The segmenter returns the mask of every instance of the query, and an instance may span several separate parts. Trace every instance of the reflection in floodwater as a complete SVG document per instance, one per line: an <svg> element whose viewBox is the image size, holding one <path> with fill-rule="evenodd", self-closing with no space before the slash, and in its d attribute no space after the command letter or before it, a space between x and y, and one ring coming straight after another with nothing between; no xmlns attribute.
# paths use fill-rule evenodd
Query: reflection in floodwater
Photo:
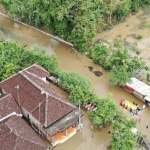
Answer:
<svg viewBox="0 0 150 150"><path fill-rule="evenodd" d="M11 40L11 39L16 40L21 44L26 43L28 44L27 49L30 49L36 45L46 48L48 54L56 53L62 69L64 70L77 72L87 77L91 80L93 89L98 95L102 97L106 97L109 91L113 93L113 98L115 102L122 111L127 115L129 119L133 119L137 120L137 126L138 130L144 134L146 134L150 142L150 129L146 129L146 126L150 124L150 118L149 120L150 113L150 109L146 107L138 116L132 116L129 111L123 109L119 106L119 102L121 99L125 99L136 102L140 106L144 105L140 100L125 91L121 88L116 86L115 88L111 86L108 81L109 73L100 66L94 64L92 60L88 59L86 56L81 54L77 52L71 53L71 46L68 45L52 38L28 27L27 26L19 25L12 21L1 16L0 17L0 29L3 35L6 39ZM82 118L83 127L84 127L81 133L79 132L74 136L64 143L57 146L54 150L106 150L109 144L110 140L110 136L108 132L111 131L111 126L106 127L99 130L94 129L93 132L90 128L91 123L84 109L85 114ZM126 40L130 42L137 42L139 47L142 51L142 56L144 56L147 61L147 64L150 65L150 49L149 45L150 45L149 41L150 37L150 29L146 28L142 29L138 29L137 27L140 22L139 18L137 17L141 12L139 14L132 16L122 23L116 26L111 30L100 33L96 36L96 40L101 39L108 41L111 41L116 38L117 35L121 35L121 38ZM142 34L143 39L139 40L133 38L132 36L127 36L131 34ZM97 71L103 74L101 76L97 76L92 72ZM147 16L147 21L150 21L150 17ZM60 91L63 93L67 96L67 93ZM89 70L92 66L92 71ZM48 143L45 141L46 145ZM140 122L138 121L140 118Z"/></svg>

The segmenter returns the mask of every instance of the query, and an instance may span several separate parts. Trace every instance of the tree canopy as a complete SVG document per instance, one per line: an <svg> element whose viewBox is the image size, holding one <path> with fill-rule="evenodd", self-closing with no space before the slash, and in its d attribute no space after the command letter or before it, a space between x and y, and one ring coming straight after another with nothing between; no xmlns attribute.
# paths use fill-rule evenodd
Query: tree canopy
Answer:
<svg viewBox="0 0 150 150"><path fill-rule="evenodd" d="M24 1L20 0L0 0L0 3L4 5L4 7L12 13L14 17L24 22L37 27L44 27L48 30L52 30L55 35L68 41L68 42L72 42L75 46L79 46L80 44L84 44L89 41L92 41L100 27L106 27L109 25L117 22L128 15L132 11L137 11L139 7L145 4L150 4L150 0L123 0L125 1L119 0L73 0L75 1L69 0L28 0Z"/></svg>

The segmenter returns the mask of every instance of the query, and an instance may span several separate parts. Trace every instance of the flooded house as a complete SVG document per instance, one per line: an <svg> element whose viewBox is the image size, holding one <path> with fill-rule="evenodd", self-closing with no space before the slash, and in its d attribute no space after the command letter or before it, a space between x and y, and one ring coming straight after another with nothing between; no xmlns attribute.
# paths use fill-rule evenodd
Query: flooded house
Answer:
<svg viewBox="0 0 150 150"><path fill-rule="evenodd" d="M41 134L54 146L58 144L58 143L62 143L75 134L79 128L79 109L75 106L66 98L58 92L51 87L46 79L50 77L50 76L49 72L42 67L36 64L33 64L33 65L8 78L4 80L0 83L0 87L3 94L8 94L10 93L20 108L24 117L32 124L32 127L36 128L40 134Z"/></svg>
<svg viewBox="0 0 150 150"><path fill-rule="evenodd" d="M18 105L10 94L2 94L1 92L0 97L0 150L11 150L15 149L20 150L46 150L48 149L45 145L41 138L37 136L37 135L33 130L22 118L22 113Z"/></svg>

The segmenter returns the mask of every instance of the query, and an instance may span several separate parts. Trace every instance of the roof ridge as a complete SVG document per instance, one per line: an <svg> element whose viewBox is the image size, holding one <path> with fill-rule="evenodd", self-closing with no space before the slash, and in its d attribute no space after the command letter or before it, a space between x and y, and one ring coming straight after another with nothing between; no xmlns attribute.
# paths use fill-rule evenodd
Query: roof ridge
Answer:
<svg viewBox="0 0 150 150"><path fill-rule="evenodd" d="M0 83L4 83L2 82L6 81L11 78L17 75L21 72L26 70L34 66L36 64L32 64L32 65L28 67L23 69L23 70L20 71L7 78L1 81Z"/></svg>
<svg viewBox="0 0 150 150"><path fill-rule="evenodd" d="M12 133L13 131L13 135L14 134L18 137L16 138L20 137L20 138L30 142L41 146L45 146L38 143L33 141L34 140L30 140L28 139L23 137L16 132L16 130L12 130L11 127L9 127L5 122L5 125L9 128ZM32 141L33 142L31 142L31 141Z"/></svg>
<svg viewBox="0 0 150 150"><path fill-rule="evenodd" d="M24 71L36 65L36 63L33 64L29 66L30 67L25 68L22 70L20 71Z"/></svg>
<svg viewBox="0 0 150 150"><path fill-rule="evenodd" d="M53 95L49 93L45 92L46 93L50 96L51 96L58 100L62 102L75 108L78 108L72 104L69 103L61 100L61 99L56 97ZM40 87L36 84L29 78L24 74L23 73L23 72L20 73L27 79L40 90L42 91L46 91ZM39 79L44 82L41 78ZM37 78L39 78L38 76ZM31 75L32 75L32 74L31 73ZM36 75L35 76L36 78Z"/></svg>
<svg viewBox="0 0 150 150"><path fill-rule="evenodd" d="M31 143L33 143L41 146L44 147L44 145L42 145L32 140L30 140L21 136L18 135L17 137L21 137L20 138L30 142Z"/></svg>
<svg viewBox="0 0 150 150"><path fill-rule="evenodd" d="M1 100L7 97L7 96L11 96L10 92L9 94L7 94L4 96L0 98L0 100Z"/></svg>
<svg viewBox="0 0 150 150"><path fill-rule="evenodd" d="M78 108L72 104L66 102L62 100L61 99L54 96L48 93L49 96L51 96L56 99L62 102L71 106L75 108Z"/></svg>
<svg viewBox="0 0 150 150"><path fill-rule="evenodd" d="M44 125L46 128L48 123L47 122L48 119L47 118L48 106L48 96L46 94L46 98L45 109L45 120Z"/></svg>
<svg viewBox="0 0 150 150"><path fill-rule="evenodd" d="M36 63L35 66L40 69L50 74L45 68L41 66Z"/></svg>
<svg viewBox="0 0 150 150"><path fill-rule="evenodd" d="M36 84L28 77L22 72L19 73L22 75L30 82L40 90L42 89L38 86L36 85L38 84Z"/></svg>
<svg viewBox="0 0 150 150"><path fill-rule="evenodd" d="M31 113L35 111L39 106L39 103L31 112ZM41 105L40 106L43 104L46 99L45 99L41 102L40 103Z"/></svg>
<svg viewBox="0 0 150 150"><path fill-rule="evenodd" d="M43 81L42 78L41 78L34 74L28 71L24 71L38 78Z"/></svg>

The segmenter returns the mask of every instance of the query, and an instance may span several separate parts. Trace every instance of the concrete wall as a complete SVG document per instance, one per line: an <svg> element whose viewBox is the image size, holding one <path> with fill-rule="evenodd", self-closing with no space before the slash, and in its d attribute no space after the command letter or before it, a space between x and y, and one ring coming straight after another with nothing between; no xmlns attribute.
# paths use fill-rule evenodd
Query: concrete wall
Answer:
<svg viewBox="0 0 150 150"><path fill-rule="evenodd" d="M28 112L25 108L21 107L23 114L26 119L30 121L30 124L32 121L32 123L36 128L40 130L40 131L44 136L45 137L46 137L47 139L48 135L45 131L46 130L41 129L44 127L42 126L41 125L39 129L39 126L40 122L34 117L33 117L31 113Z"/></svg>

